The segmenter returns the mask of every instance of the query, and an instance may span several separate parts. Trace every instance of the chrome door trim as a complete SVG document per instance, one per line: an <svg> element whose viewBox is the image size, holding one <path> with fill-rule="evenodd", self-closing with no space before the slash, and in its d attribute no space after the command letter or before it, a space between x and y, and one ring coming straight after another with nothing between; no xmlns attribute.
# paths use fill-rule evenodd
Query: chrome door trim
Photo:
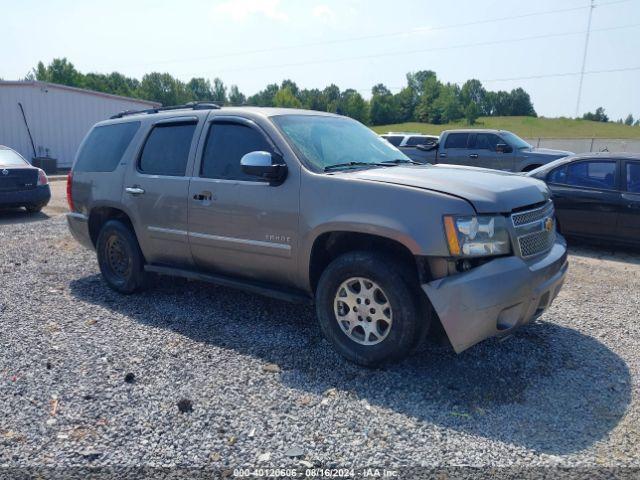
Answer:
<svg viewBox="0 0 640 480"><path fill-rule="evenodd" d="M196 232L188 232L189 237L197 238L216 241L226 242L235 244L256 246L259 247L271 248L280 250L291 251L291 245L287 244L255 240L207 234Z"/></svg>

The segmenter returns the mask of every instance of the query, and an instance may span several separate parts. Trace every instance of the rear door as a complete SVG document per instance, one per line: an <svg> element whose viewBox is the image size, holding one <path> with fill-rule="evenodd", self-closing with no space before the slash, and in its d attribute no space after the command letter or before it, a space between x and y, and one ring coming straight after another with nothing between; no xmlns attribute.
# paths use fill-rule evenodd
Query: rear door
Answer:
<svg viewBox="0 0 640 480"><path fill-rule="evenodd" d="M622 241L640 244L640 161L632 160L625 160L622 164L622 194L620 214L618 220L618 235Z"/></svg>
<svg viewBox="0 0 640 480"><path fill-rule="evenodd" d="M467 146L469 134L465 132L454 133L456 132L447 134L443 145L441 144L438 154L438 159L437 163L464 165L469 165L468 161L469 161Z"/></svg>
<svg viewBox="0 0 640 480"><path fill-rule="evenodd" d="M197 116L191 117L174 117L158 121L152 125L135 162L128 170L124 185L123 200L132 218L138 238L146 259L149 263L183 267L192 263L188 242L188 207L189 179L186 172L193 162L199 129Z"/></svg>
<svg viewBox="0 0 640 480"><path fill-rule="evenodd" d="M608 159L593 159L566 164L551 171L547 177L547 181L552 191L556 212L561 229L564 234L598 238L611 238L615 236L615 226L618 220L618 214L620 207L621 193L618 189L618 161Z"/></svg>
<svg viewBox="0 0 640 480"><path fill-rule="evenodd" d="M199 146L189 192L189 237L191 250L196 267L206 271L282 284L292 284L295 267L299 205L299 173L289 165L289 175L281 185L273 186L262 179L242 173L240 161L245 154L255 151L266 151L275 155L280 153L274 143L261 127L251 120L236 116L214 115L210 120Z"/></svg>

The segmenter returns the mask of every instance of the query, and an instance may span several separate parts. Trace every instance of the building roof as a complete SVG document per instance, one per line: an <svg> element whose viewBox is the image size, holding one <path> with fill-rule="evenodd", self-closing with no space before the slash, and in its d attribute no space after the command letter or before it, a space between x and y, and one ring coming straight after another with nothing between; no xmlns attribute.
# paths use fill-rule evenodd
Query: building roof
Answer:
<svg viewBox="0 0 640 480"><path fill-rule="evenodd" d="M0 88L4 86L34 87L38 88L57 89L64 90L107 98L138 103L145 106L154 107L160 107L161 103L145 100L106 93L64 85L38 81L4 81L0 80Z"/></svg>

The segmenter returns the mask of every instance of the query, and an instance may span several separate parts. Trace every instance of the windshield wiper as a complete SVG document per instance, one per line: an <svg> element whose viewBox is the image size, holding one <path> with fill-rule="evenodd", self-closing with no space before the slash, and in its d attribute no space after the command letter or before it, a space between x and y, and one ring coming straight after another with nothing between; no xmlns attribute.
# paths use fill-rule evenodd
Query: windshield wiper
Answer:
<svg viewBox="0 0 640 480"><path fill-rule="evenodd" d="M323 170L326 172L326 171L330 171L335 169L351 167L356 166L374 166L379 165L379 164L368 162L364 162L350 161L352 162L341 163L325 166Z"/></svg>
<svg viewBox="0 0 640 480"><path fill-rule="evenodd" d="M380 164L385 165L394 165L405 164L422 165L422 164L413 160L409 159L395 159L391 160L386 160L382 162L380 162Z"/></svg>

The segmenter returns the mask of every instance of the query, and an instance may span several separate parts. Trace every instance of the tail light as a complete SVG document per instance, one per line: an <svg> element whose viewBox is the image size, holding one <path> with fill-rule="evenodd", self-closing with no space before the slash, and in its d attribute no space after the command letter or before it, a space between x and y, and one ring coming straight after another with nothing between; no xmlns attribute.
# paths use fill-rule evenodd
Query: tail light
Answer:
<svg viewBox="0 0 640 480"><path fill-rule="evenodd" d="M74 207L73 199L72 194L72 187L73 175L72 171L69 171L67 178L66 195L69 208L69 210L73 212L75 210Z"/></svg>
<svg viewBox="0 0 640 480"><path fill-rule="evenodd" d="M41 169L38 169L38 180L37 185L39 186L43 186L49 184L48 179L45 172Z"/></svg>

